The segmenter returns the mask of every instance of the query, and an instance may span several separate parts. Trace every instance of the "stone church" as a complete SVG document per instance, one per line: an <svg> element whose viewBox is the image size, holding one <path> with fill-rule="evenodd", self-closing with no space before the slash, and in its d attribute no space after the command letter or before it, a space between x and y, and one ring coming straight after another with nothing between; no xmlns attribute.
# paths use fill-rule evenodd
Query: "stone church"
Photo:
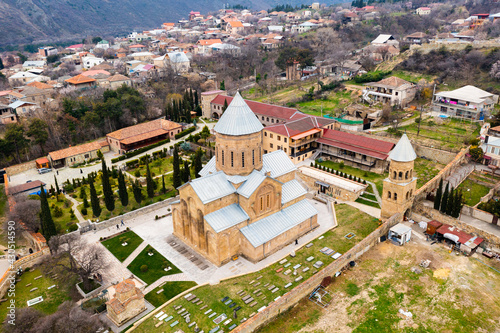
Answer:
<svg viewBox="0 0 500 333"><path fill-rule="evenodd" d="M317 227L317 211L305 197L306 191L296 179L295 174L297 169L285 153L280 150L263 155L263 127L238 92L215 126L216 146L215 155L200 172L201 177L193 180L179 187L180 200L172 204L174 235L219 267L236 256L242 256L253 262L259 261Z"/></svg>
<svg viewBox="0 0 500 333"><path fill-rule="evenodd" d="M390 162L389 169L389 176L384 180L381 211L381 217L384 219L388 218L397 213L401 213L403 216L408 214L413 204L416 189L417 179L414 174L414 162L417 156L406 134L404 134L389 155Z"/></svg>

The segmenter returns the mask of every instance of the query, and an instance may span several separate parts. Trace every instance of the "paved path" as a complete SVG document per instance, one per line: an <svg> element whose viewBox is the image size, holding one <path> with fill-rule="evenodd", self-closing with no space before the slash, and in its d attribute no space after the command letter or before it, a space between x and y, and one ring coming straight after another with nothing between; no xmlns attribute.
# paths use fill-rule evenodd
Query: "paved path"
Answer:
<svg viewBox="0 0 500 333"><path fill-rule="evenodd" d="M349 201L345 201L337 200L338 202L347 204L360 210L376 218L380 218L381 214L381 209L362 204L357 202Z"/></svg>
<svg viewBox="0 0 500 333"><path fill-rule="evenodd" d="M179 281L191 281L190 277L187 274L183 273L178 273L180 274L176 274L164 276L159 279L153 283L147 286L144 291L144 294L146 294L153 290L162 284L166 282Z"/></svg>
<svg viewBox="0 0 500 333"><path fill-rule="evenodd" d="M376 198L379 205L382 205L382 201L380 195L379 196L378 190L375 184L372 182L367 181L367 183L371 185Z"/></svg>
<svg viewBox="0 0 500 333"><path fill-rule="evenodd" d="M416 118L409 119L398 124L398 128L403 126L407 126L415 122L416 119L419 119L419 117L414 117ZM393 125L389 125L387 126L379 127L368 130L368 132L376 132L385 131L391 127L393 127ZM422 116L422 120L423 120L428 117L429 114L428 113L424 113Z"/></svg>
<svg viewBox="0 0 500 333"><path fill-rule="evenodd" d="M149 245L148 243L144 241L125 259L123 263L122 263L124 267L128 267L128 266L144 249Z"/></svg>
<svg viewBox="0 0 500 333"><path fill-rule="evenodd" d="M75 215L80 223L86 221L82 214L81 213L78 209L77 206L81 204L81 203L67 194L65 194L65 197L70 200L73 204L72 209L74 211Z"/></svg>

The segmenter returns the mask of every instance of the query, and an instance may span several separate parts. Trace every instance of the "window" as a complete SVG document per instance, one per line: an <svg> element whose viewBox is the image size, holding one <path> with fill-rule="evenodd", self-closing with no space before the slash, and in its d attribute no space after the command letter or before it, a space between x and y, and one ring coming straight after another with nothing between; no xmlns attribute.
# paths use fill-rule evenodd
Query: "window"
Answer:
<svg viewBox="0 0 500 333"><path fill-rule="evenodd" d="M273 148L273 144L271 142L270 144L270 148L272 149Z"/></svg>
<svg viewBox="0 0 500 333"><path fill-rule="evenodd" d="M409 190L406 194L406 200L410 199L409 198L409 192L410 194Z"/></svg>
<svg viewBox="0 0 500 333"><path fill-rule="evenodd" d="M281 137L279 134L277 137L278 142L279 141L281 141Z"/></svg>
<svg viewBox="0 0 500 333"><path fill-rule="evenodd" d="M266 199L266 208L269 208L270 206L270 196L271 195L267 194Z"/></svg>
<svg viewBox="0 0 500 333"><path fill-rule="evenodd" d="M388 195L388 199L391 199L391 193L389 190Z"/></svg>
<svg viewBox="0 0 500 333"><path fill-rule="evenodd" d="M274 119L271 119L271 122L274 123Z"/></svg>
<svg viewBox="0 0 500 333"><path fill-rule="evenodd" d="M222 154L221 159L222 157L222 165L224 165L224 152L222 149Z"/></svg>
<svg viewBox="0 0 500 333"><path fill-rule="evenodd" d="M268 118L267 116L266 121L269 122L269 117Z"/></svg>
<svg viewBox="0 0 500 333"><path fill-rule="evenodd" d="M234 155L232 151L231 152L231 167L234 167L233 155Z"/></svg>
<svg viewBox="0 0 500 333"><path fill-rule="evenodd" d="M273 138L273 134L271 132L270 134L270 138L272 139Z"/></svg>
<svg viewBox="0 0 500 333"><path fill-rule="evenodd" d="M406 171L405 175L405 179L408 179L409 173L409 171Z"/></svg>
<svg viewBox="0 0 500 333"><path fill-rule="evenodd" d="M284 148L284 152L286 153L287 152L287 148Z"/></svg>
<svg viewBox="0 0 500 333"><path fill-rule="evenodd" d="M255 153L253 149L252 152L252 165L255 165Z"/></svg>
<svg viewBox="0 0 500 333"><path fill-rule="evenodd" d="M400 170L398 177L399 180L402 180L403 176L403 174Z"/></svg>
<svg viewBox="0 0 500 333"><path fill-rule="evenodd" d="M259 151L259 162L262 162L262 152L260 148Z"/></svg>
<svg viewBox="0 0 500 333"><path fill-rule="evenodd" d="M263 115L262 118L263 121L265 119Z"/></svg>
<svg viewBox="0 0 500 333"><path fill-rule="evenodd" d="M244 152L242 152L242 167L245 167L244 154Z"/></svg>
<svg viewBox="0 0 500 333"><path fill-rule="evenodd" d="M90 157L90 155L89 154L85 154L84 157L86 159Z"/></svg>
<svg viewBox="0 0 500 333"><path fill-rule="evenodd" d="M262 212L263 208L263 197L261 197L260 200L260 209Z"/></svg>
<svg viewBox="0 0 500 333"><path fill-rule="evenodd" d="M264 132L264 136L268 137L267 136L267 132Z"/></svg>
<svg viewBox="0 0 500 333"><path fill-rule="evenodd" d="M395 170L393 173L393 179L396 179L397 178L397 174Z"/></svg>
<svg viewBox="0 0 500 333"><path fill-rule="evenodd" d="M284 141L286 144L287 142L287 138L285 136Z"/></svg>
<svg viewBox="0 0 500 333"><path fill-rule="evenodd" d="M397 193L394 193L394 200L397 201Z"/></svg>

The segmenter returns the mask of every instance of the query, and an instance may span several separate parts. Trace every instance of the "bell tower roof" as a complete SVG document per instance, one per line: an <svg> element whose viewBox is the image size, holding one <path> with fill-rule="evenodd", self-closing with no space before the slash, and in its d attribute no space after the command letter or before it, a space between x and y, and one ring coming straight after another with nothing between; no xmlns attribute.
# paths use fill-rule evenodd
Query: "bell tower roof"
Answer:
<svg viewBox="0 0 500 333"><path fill-rule="evenodd" d="M259 132L264 128L254 113L249 107L239 93L238 91L232 101L224 112L214 128L214 131L220 134L235 136L245 135Z"/></svg>
<svg viewBox="0 0 500 333"><path fill-rule="evenodd" d="M417 157L417 156L413 148L409 139L405 133L401 138L389 155L391 161L403 162L407 162L414 161Z"/></svg>

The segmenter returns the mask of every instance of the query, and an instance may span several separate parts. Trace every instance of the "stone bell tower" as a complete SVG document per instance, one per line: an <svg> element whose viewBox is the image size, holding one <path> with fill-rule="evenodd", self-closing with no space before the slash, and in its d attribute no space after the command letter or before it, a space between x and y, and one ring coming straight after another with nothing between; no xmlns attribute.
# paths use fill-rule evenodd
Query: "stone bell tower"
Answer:
<svg viewBox="0 0 500 333"><path fill-rule="evenodd" d="M414 161L417 156L406 134L403 135L389 156L390 160L389 175L383 182L383 189L381 213L381 218L386 219L397 213L406 214L412 206L416 187L417 179L414 175Z"/></svg>

